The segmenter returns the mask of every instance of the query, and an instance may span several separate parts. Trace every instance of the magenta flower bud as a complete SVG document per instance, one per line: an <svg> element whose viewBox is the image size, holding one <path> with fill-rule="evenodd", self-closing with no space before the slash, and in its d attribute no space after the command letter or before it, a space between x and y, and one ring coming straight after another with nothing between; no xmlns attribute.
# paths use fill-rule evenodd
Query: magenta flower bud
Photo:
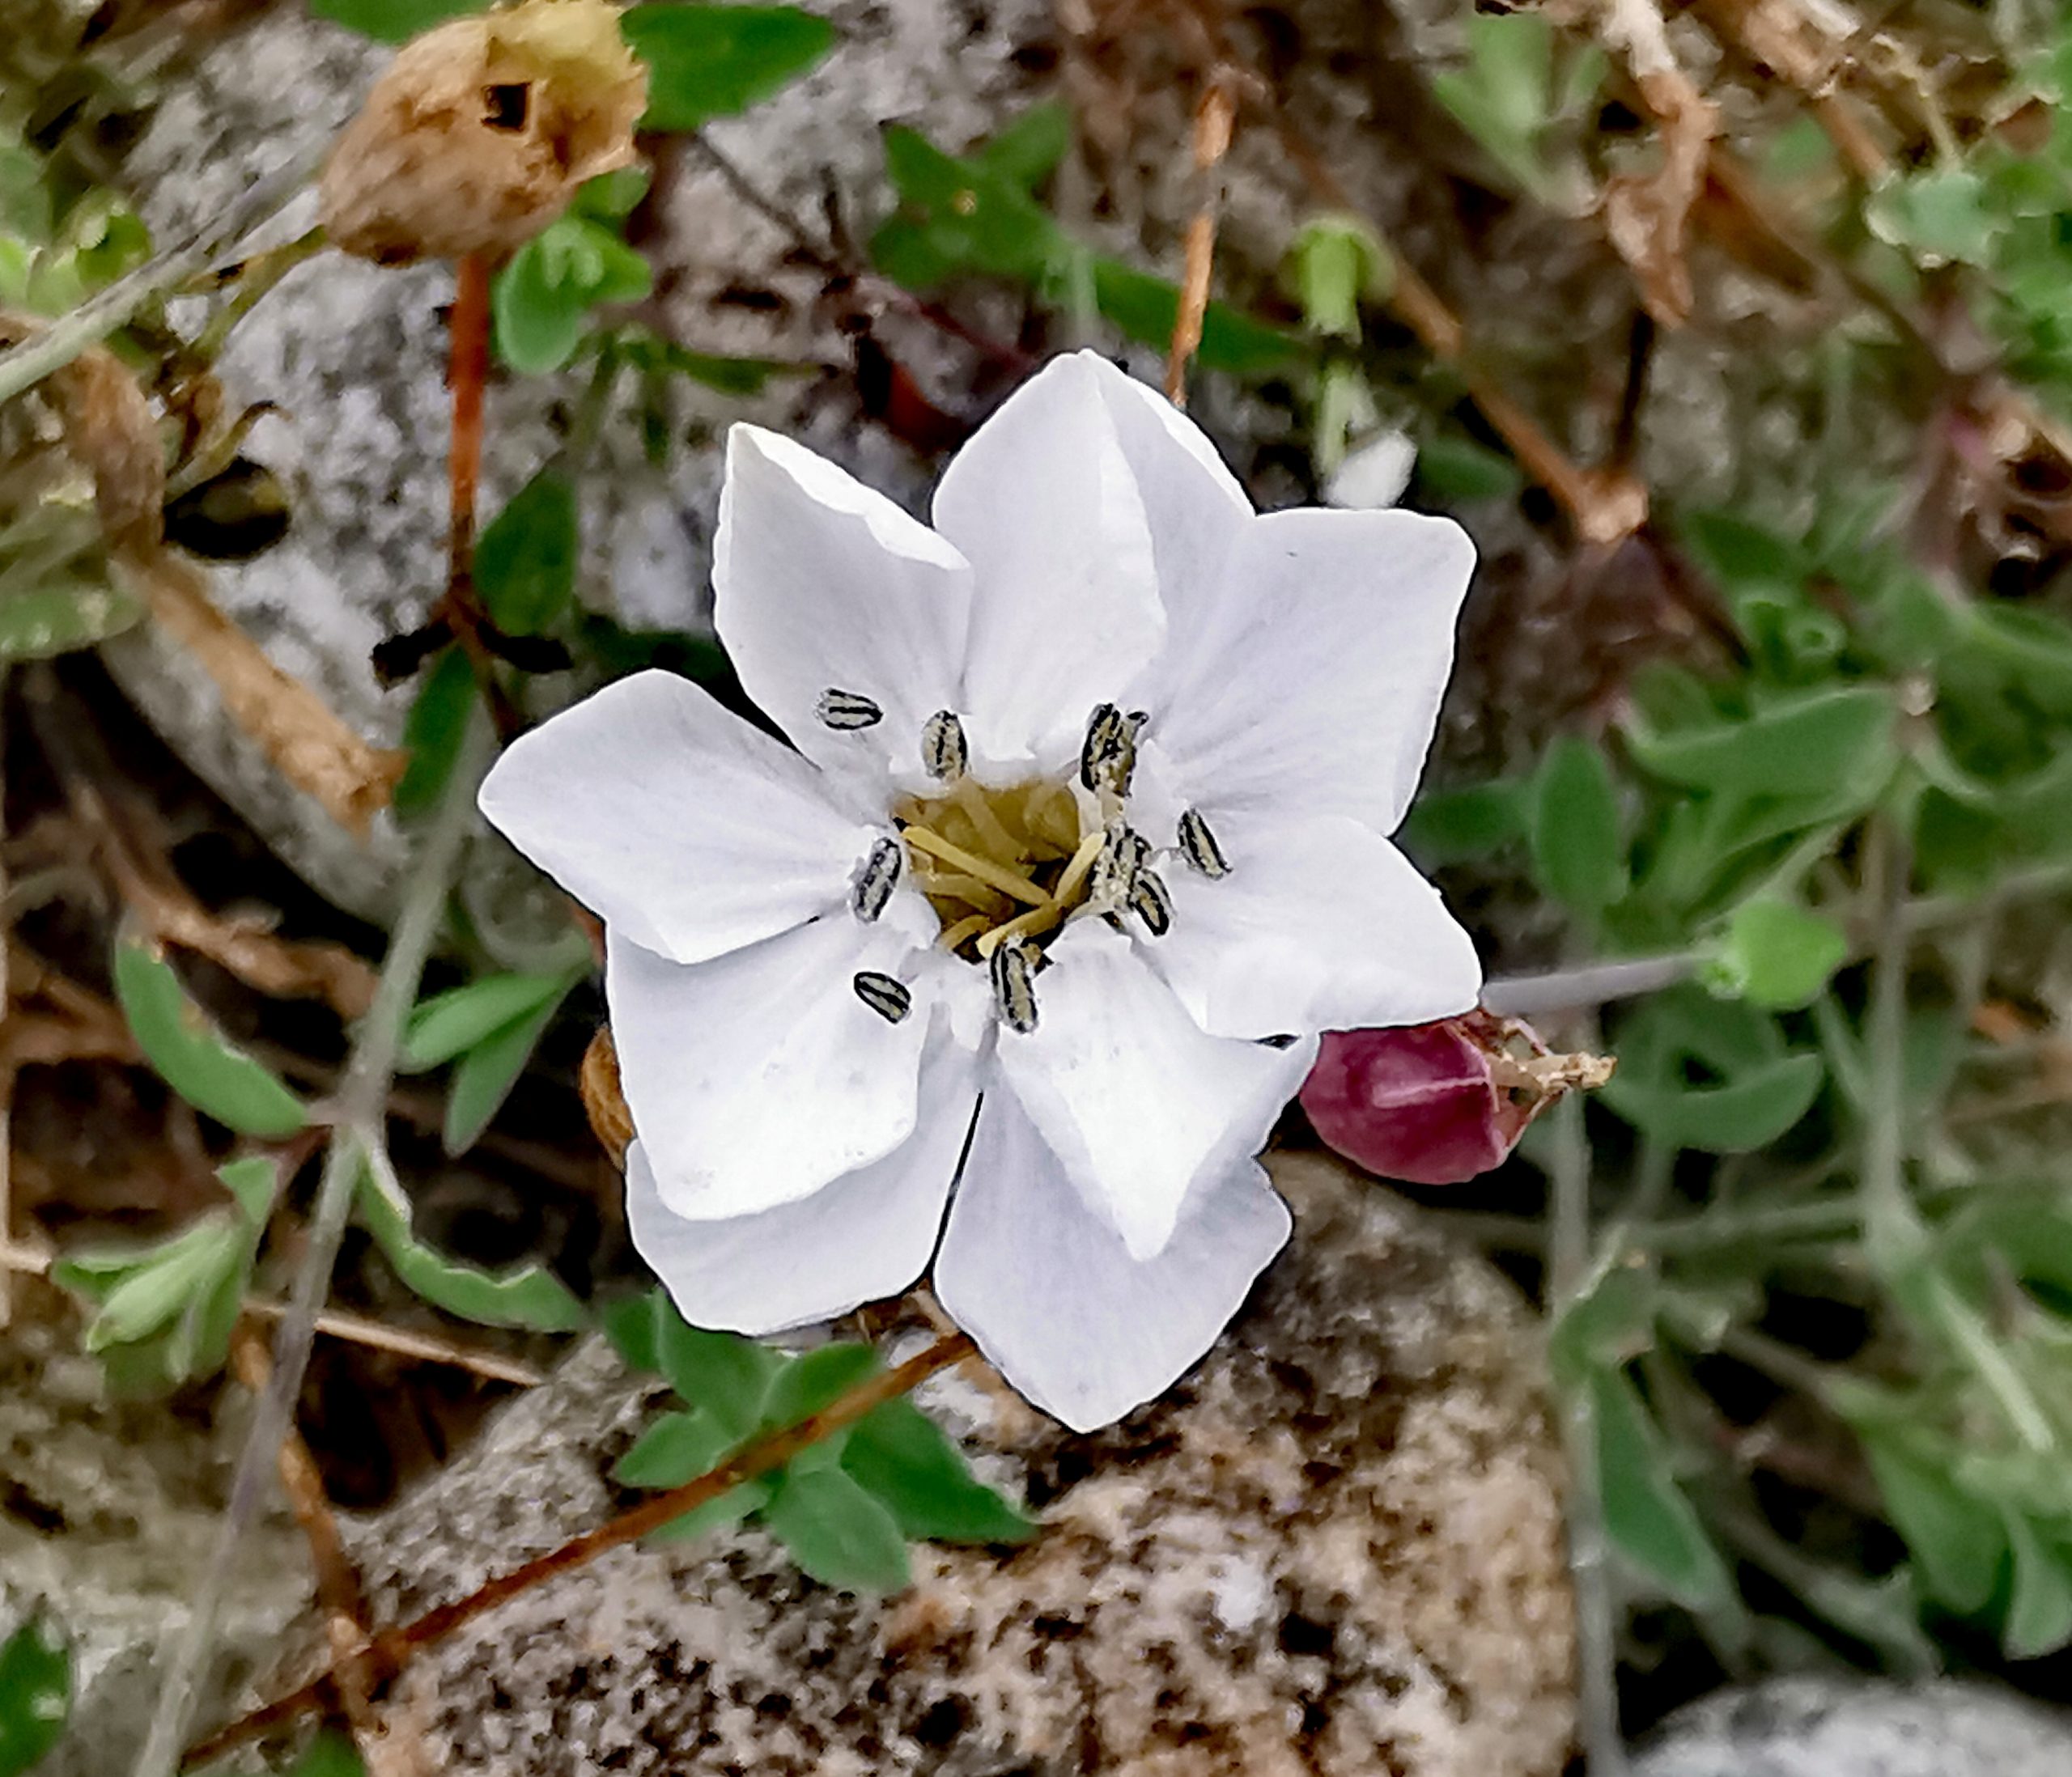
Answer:
<svg viewBox="0 0 2072 1777"><path fill-rule="evenodd" d="M1571 1087L1599 1085L1611 1069L1598 1057L1552 1055L1526 1024L1480 1011L1417 1026L1325 1033L1317 1062L1299 1096L1319 1137L1331 1147L1378 1176L1421 1185L1459 1183L1490 1170L1505 1159L1531 1121Z"/></svg>

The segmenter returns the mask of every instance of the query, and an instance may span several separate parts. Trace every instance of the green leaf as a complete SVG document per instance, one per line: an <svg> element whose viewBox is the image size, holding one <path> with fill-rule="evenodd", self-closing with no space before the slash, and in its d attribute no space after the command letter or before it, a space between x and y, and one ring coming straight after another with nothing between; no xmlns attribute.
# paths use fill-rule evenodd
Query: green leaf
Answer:
<svg viewBox="0 0 2072 1777"><path fill-rule="evenodd" d="M606 228L583 215L565 214L524 244L498 274L491 291L497 350L506 363L527 374L542 374L558 369L572 357L588 329L589 309L597 303L638 301L652 291L652 269L646 260Z"/></svg>
<svg viewBox="0 0 2072 1777"><path fill-rule="evenodd" d="M71 1254L53 1268L53 1280L100 1304L83 1342L87 1352L97 1355L120 1345L136 1345L163 1335L178 1344L168 1373L176 1380L206 1359L219 1363L222 1354L213 1334L220 1310L210 1308L210 1299L228 1278L240 1293L258 1230L226 1210L205 1215L163 1241L142 1247Z"/></svg>
<svg viewBox="0 0 2072 1777"><path fill-rule="evenodd" d="M1695 986L1684 986L1657 995L1622 1023L1615 1034L1620 1069L1598 1095L1608 1107L1659 1143L1718 1153L1748 1152L1768 1144L1798 1122L1817 1098L1825 1072L1820 1056L1789 1050L1773 1018L1743 1002L1721 1001Z"/></svg>
<svg viewBox="0 0 2072 1777"><path fill-rule="evenodd" d="M649 66L649 104L641 126L656 131L694 131L711 119L738 113L771 95L817 65L834 45L837 33L827 20L788 6L648 4L634 6L621 16L621 30L636 54Z"/></svg>
<svg viewBox="0 0 2072 1777"><path fill-rule="evenodd" d="M1675 1482L1662 1437L1640 1396L1622 1369L1607 1368L1591 1372L1588 1396L1604 1525L1611 1542L1674 1601L1697 1611L1722 1606L1732 1594L1730 1576L1690 1502Z"/></svg>
<svg viewBox="0 0 2072 1777"><path fill-rule="evenodd" d="M1744 719L1658 732L1637 721L1626 729L1628 745L1637 763L1655 776L1685 787L1749 796L1789 796L1829 793L1845 787L1861 793L1864 806L1875 799L1896 756L1893 732L1896 714L1892 693L1883 687L1853 686L1796 693L1776 700Z"/></svg>
<svg viewBox="0 0 2072 1777"><path fill-rule="evenodd" d="M40 1613L32 1615L0 1645L0 1777L19 1777L50 1752L62 1732L71 1707L70 1655L63 1638Z"/></svg>
<svg viewBox="0 0 2072 1777"><path fill-rule="evenodd" d="M2005 1519L2014 1561L2014 1584L2002 1635L2006 1652L2015 1660L2034 1659L2057 1651L2072 1639L2072 1549L2061 1541L2045 1539L2026 1515L2010 1512Z"/></svg>
<svg viewBox="0 0 2072 1777"><path fill-rule="evenodd" d="M254 1228L262 1228L270 1217L280 1182L280 1167L274 1158L265 1156L252 1156L230 1160L217 1168L217 1177L234 1196L244 1219Z"/></svg>
<svg viewBox="0 0 2072 1777"><path fill-rule="evenodd" d="M1313 219L1299 231L1288 252L1286 276L1292 281L1307 325L1314 332L1357 342L1363 336L1359 304L1365 297L1384 294L1394 265L1366 223L1354 216L1332 216Z"/></svg>
<svg viewBox="0 0 2072 1777"><path fill-rule="evenodd" d="M1799 550L1781 536L1731 512L1705 511L1689 515L1682 528L1685 542L1700 566L1730 590L1751 584L1794 587L1803 576Z"/></svg>
<svg viewBox="0 0 2072 1777"><path fill-rule="evenodd" d="M854 1386L882 1372L876 1351L867 1344L839 1342L822 1346L792 1359L774 1379L762 1406L762 1423L771 1430L791 1427L826 1407Z"/></svg>
<svg viewBox="0 0 2072 1777"><path fill-rule="evenodd" d="M329 19L380 41L401 44L449 18L487 10L490 0L310 0L310 11L316 17Z"/></svg>
<svg viewBox="0 0 2072 1777"><path fill-rule="evenodd" d="M452 645L444 651L423 676L405 722L403 740L410 761L393 794L393 805L398 817L406 821L429 811L438 801L450 777L477 704L477 685L472 665L462 648Z"/></svg>
<svg viewBox="0 0 2072 1777"><path fill-rule="evenodd" d="M1832 922L1788 901L1764 897L1743 903L1734 910L1709 969L1708 982L1768 1010L1804 1008L1819 997L1849 954L1846 936Z"/></svg>
<svg viewBox="0 0 2072 1777"><path fill-rule="evenodd" d="M1091 264L1093 288L1097 306L1126 336L1142 344L1160 347L1170 344L1178 314L1178 286L1116 260L1097 258ZM1301 361L1306 354L1302 341L1285 330L1253 320L1221 302L1212 302L1205 312L1196 361L1204 367L1246 376L1267 374Z"/></svg>
<svg viewBox="0 0 2072 1777"><path fill-rule="evenodd" d="M656 1288L638 1295L622 1296L603 1304L597 1312L599 1325L624 1364L636 1372L659 1374L661 1369L658 1351L658 1307L663 1299L661 1291Z"/></svg>
<svg viewBox="0 0 2072 1777"><path fill-rule="evenodd" d="M1458 435L1441 434L1420 444L1415 472L1420 489L1436 501L1448 503L1509 499L1518 494L1524 480L1516 464L1508 457L1475 441Z"/></svg>
<svg viewBox="0 0 2072 1777"><path fill-rule="evenodd" d="M580 545L576 490L567 477L550 469L537 473L486 528L478 544L473 564L474 578L494 622L507 634L533 635L547 628L569 608L574 598Z"/></svg>
<svg viewBox="0 0 2072 1777"><path fill-rule="evenodd" d="M625 1486L663 1491L677 1486L710 1471L740 1443L740 1438L710 1414L673 1412L663 1414L648 1426L613 1470L614 1478Z"/></svg>
<svg viewBox="0 0 2072 1777"><path fill-rule="evenodd" d="M1999 1516L1990 1506L1968 1496L1953 1483L1946 1469L1918 1454L1904 1428L1858 1420L1855 1427L1892 1524L1904 1540L1929 1596L1954 1610L1968 1615L1984 1609L1998 1588L2008 1538Z"/></svg>
<svg viewBox="0 0 2072 1777"><path fill-rule="evenodd" d="M1626 850L1616 793L1603 755L1595 745L1577 736L1564 736L1556 740L1545 753L1533 781L1530 838L1536 877L1543 889L1577 912L1596 914L1620 898L1627 887Z"/></svg>
<svg viewBox="0 0 2072 1777"><path fill-rule="evenodd" d="M1000 1494L977 1478L958 1447L910 1400L894 1399L879 1406L855 1427L842 1454L841 1467L888 1508L906 1536L957 1543L1022 1542L1034 1533L1037 1525Z"/></svg>
<svg viewBox="0 0 2072 1777"><path fill-rule="evenodd" d="M351 1741L340 1732L321 1730L304 1750L280 1774L280 1777L364 1777L365 1766Z"/></svg>
<svg viewBox="0 0 2072 1777"><path fill-rule="evenodd" d="M1432 791L1420 795L1410 811L1403 834L1403 842L1420 861L1436 866L1484 856L1526 835L1531 812L1531 786L1524 781L1501 780L1455 790Z"/></svg>
<svg viewBox="0 0 2072 1777"><path fill-rule="evenodd" d="M1955 166L1889 180L1873 192L1864 208L1865 221L1875 235L1931 264L1956 261L1982 265L1992 261L1994 247L2008 224L1989 205L1985 181L1977 172Z"/></svg>
<svg viewBox="0 0 2072 1777"><path fill-rule="evenodd" d="M664 1296L656 1298L656 1351L660 1368L679 1396L692 1406L703 1410L737 1437L745 1436L762 1423L773 1379L788 1362L783 1353L736 1334L691 1328Z"/></svg>
<svg viewBox="0 0 2072 1777"><path fill-rule="evenodd" d="M574 981L563 981L560 992L531 1014L501 1028L472 1048L461 1058L449 1079L442 1139L446 1153L455 1157L468 1150L486 1129L521 1076L534 1050Z"/></svg>
<svg viewBox="0 0 2072 1777"><path fill-rule="evenodd" d="M402 1046L403 1066L418 1070L440 1065L561 997L570 989L569 977L563 974L511 973L486 977L418 1003L406 1020Z"/></svg>
<svg viewBox="0 0 2072 1777"><path fill-rule="evenodd" d="M97 644L134 626L145 615L143 602L135 596L102 580L61 575L48 585L0 594L0 662L47 659Z"/></svg>
<svg viewBox="0 0 2072 1777"><path fill-rule="evenodd" d="M1034 104L995 135L976 157L988 170L1032 193L1053 172L1071 146L1074 124L1070 107L1061 101Z"/></svg>
<svg viewBox="0 0 2072 1777"><path fill-rule="evenodd" d="M749 1479L716 1498L677 1516L648 1534L645 1542L657 1544L693 1541L717 1530L732 1528L766 1506L775 1491L776 1482L766 1475Z"/></svg>
<svg viewBox="0 0 2072 1777"><path fill-rule="evenodd" d="M393 1270L415 1293L444 1311L482 1324L562 1332L579 1330L588 1324L583 1307L555 1276L536 1263L494 1274L453 1260L417 1241L412 1231L410 1204L369 1166L362 1165L358 1202L362 1217Z"/></svg>
<svg viewBox="0 0 2072 1777"><path fill-rule="evenodd" d="M851 1593L881 1593L902 1590L911 1580L906 1542L890 1511L840 1468L822 1468L785 1474L762 1515L765 1526L782 1542L803 1571L825 1584Z"/></svg>
<svg viewBox="0 0 2072 1777"><path fill-rule="evenodd" d="M155 947L126 931L117 938L112 965L117 995L133 1034L153 1067L172 1088L194 1107L242 1134L278 1139L296 1133L306 1125L306 1110L300 1101L251 1056L230 1045L187 993L171 965Z"/></svg>
<svg viewBox="0 0 2072 1777"><path fill-rule="evenodd" d="M622 361L644 372L681 374L723 393L745 397L758 395L774 376L805 375L812 367L773 359L718 355L692 350L631 323L616 329L612 335L610 349Z"/></svg>

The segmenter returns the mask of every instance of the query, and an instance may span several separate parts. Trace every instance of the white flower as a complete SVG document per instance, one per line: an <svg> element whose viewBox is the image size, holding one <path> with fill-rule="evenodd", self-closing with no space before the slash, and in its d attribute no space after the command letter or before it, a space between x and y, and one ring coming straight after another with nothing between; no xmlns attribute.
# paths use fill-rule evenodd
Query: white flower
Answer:
<svg viewBox="0 0 2072 1777"><path fill-rule="evenodd" d="M940 482L929 528L802 447L746 425L731 432L715 567L718 626L746 690L797 750L735 718L689 681L652 671L618 682L516 743L481 796L489 819L606 922L611 1020L637 1139L626 1159L635 1241L693 1323L762 1335L900 1292L930 1266L941 1303L1021 1392L1076 1429L1093 1429L1159 1393L1208 1347L1286 1236L1289 1219L1254 1157L1310 1066L1322 1029L1430 1020L1471 1007L1480 978L1468 939L1393 845L1433 727L1473 552L1454 524L1395 511L1255 513L1204 437L1171 406L1091 354L1055 361L1015 394L961 451Z"/></svg>

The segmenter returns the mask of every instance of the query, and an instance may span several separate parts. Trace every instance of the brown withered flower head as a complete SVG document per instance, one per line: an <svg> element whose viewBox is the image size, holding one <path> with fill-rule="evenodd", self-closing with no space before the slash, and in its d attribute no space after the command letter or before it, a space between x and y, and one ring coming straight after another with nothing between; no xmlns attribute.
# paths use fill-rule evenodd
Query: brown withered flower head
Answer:
<svg viewBox="0 0 2072 1777"><path fill-rule="evenodd" d="M635 129L647 101L647 71L620 35L618 9L605 0L521 0L523 3L446 23L405 45L339 139L321 180L321 220L332 242L346 252L393 265L428 257L504 257L557 218L584 180L632 163Z"/></svg>

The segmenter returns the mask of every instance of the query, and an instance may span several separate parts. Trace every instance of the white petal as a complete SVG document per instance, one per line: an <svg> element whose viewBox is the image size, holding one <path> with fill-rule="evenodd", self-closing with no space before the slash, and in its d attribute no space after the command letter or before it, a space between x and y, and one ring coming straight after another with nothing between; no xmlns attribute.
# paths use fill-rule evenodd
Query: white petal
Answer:
<svg viewBox="0 0 2072 1777"><path fill-rule="evenodd" d="M961 450L941 479L932 507L935 525L970 562L976 577L962 707L969 737L980 761L1007 768L1032 761L1048 766L1076 749L1093 706L1116 698L1158 647L1163 632L1151 540L1144 505L1091 359L1081 354L1055 360L1015 392Z"/></svg>
<svg viewBox="0 0 2072 1777"><path fill-rule="evenodd" d="M749 694L809 755L832 768L917 766L920 728L930 715L958 704L970 604L971 570L957 550L891 502L805 447L762 429L739 424L730 428L714 563L716 625ZM846 732L829 729L815 714L822 693L831 689L859 693L878 703L885 715L877 726Z"/></svg>
<svg viewBox="0 0 2072 1777"><path fill-rule="evenodd" d="M626 1156L627 1214L634 1243L691 1324L758 1337L847 1313L862 1304L898 1294L919 1278L933 1253L976 1103L975 1071L967 1056L939 1046L923 1063L917 1126L906 1142L878 1161L840 1177L810 1197L758 1213L715 1220L686 1219L664 1203L643 1143L635 1143Z"/></svg>
<svg viewBox="0 0 2072 1777"><path fill-rule="evenodd" d="M606 989L625 1096L664 1200L677 1215L707 1218L752 1213L794 1201L892 1151L915 1130L918 1060L931 1020L928 1004L918 999L905 1020L894 1025L864 1004L853 989L859 970L899 974L912 940L890 919L865 927L844 910L711 961L688 967L664 960L608 931Z"/></svg>
<svg viewBox="0 0 2072 1777"><path fill-rule="evenodd" d="M1205 435L1158 391L1131 377L1094 353L1079 354L1105 404L1143 505L1152 541L1160 598L1169 610L1180 608L1219 581L1238 532L1255 515L1251 502Z"/></svg>
<svg viewBox="0 0 2072 1777"><path fill-rule="evenodd" d="M518 739L499 758L479 792L482 812L521 851L634 943L681 963L698 962L787 930L846 900L850 878L876 836L830 802L822 774L809 761L724 709L699 687L672 673L648 670L617 682Z"/></svg>
<svg viewBox="0 0 2072 1777"><path fill-rule="evenodd" d="M1010 1093L987 1094L935 1268L935 1289L945 1308L1020 1393L1077 1431L1091 1431L1159 1394L1207 1351L1287 1236L1291 1219L1258 1165L1247 1160L1198 1187L1165 1249L1150 1261L1135 1260L1107 1221L1088 1209Z"/></svg>
<svg viewBox="0 0 2072 1777"><path fill-rule="evenodd" d="M999 1071L1087 1202L1119 1232L1133 1257L1155 1255L1170 1237L1190 1188L1199 1177L1224 1173L1262 1147L1276 1117L1310 1071L1314 1045L1280 1050L1205 1035L1127 939L1095 921L1081 920L1050 949L1052 965L1037 977L1038 1028L1028 1034L1002 1031L996 1056Z"/></svg>
<svg viewBox="0 0 2072 1777"><path fill-rule="evenodd" d="M1462 1013L1477 1002L1481 970L1471 941L1432 888L1392 844L1353 820L1327 817L1284 821L1237 816L1211 825L1231 872L1212 880L1176 859L1164 872L1174 905L1171 930L1143 950L1202 1028L1227 1037L1416 1024Z"/></svg>
<svg viewBox="0 0 2072 1777"><path fill-rule="evenodd" d="M1208 809L1346 814L1386 834L1401 823L1420 773L1452 661L1455 626L1475 558L1467 535L1451 521L1396 511L1341 511L1307 509L1266 515L1246 524L1219 579L1191 601L1169 604L1170 645L1138 693L1154 718L1149 738L1168 758L1189 799Z"/></svg>

